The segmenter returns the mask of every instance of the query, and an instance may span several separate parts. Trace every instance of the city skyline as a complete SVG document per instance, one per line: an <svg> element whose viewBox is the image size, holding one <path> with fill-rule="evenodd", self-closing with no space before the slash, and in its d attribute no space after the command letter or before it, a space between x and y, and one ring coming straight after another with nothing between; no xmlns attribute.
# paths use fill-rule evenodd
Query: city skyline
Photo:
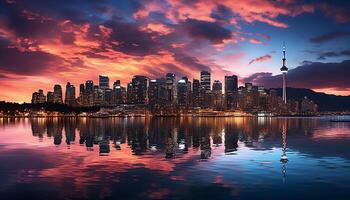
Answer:
<svg viewBox="0 0 350 200"><path fill-rule="evenodd" d="M267 87L280 87L281 47L285 40L288 51L288 87L309 88L319 92L341 95L350 95L349 68L350 62L348 44L350 40L350 16L347 11L350 6L348 1L271 1L267 0L257 1L193 1L189 2L168 0L164 1L78 1L62 4L58 1L47 2L6 0L0 3L0 100L14 102L29 102L32 92L40 88L46 91L52 90L52 85L69 82L77 88L86 80L98 81L98 75L107 75L111 81L119 80L124 87L137 74L154 79L168 73L174 73L178 77L187 76L189 80L197 79L200 71L210 71L213 80L219 80L225 88L225 75L238 75L239 85L249 82Z"/></svg>
<svg viewBox="0 0 350 200"><path fill-rule="evenodd" d="M205 115L218 115L227 116L235 112L244 114L271 115L317 115L319 106L305 96L302 100L287 100L286 76L288 71L286 64L286 49L284 45L282 51L283 52L281 72L282 76L281 82L283 91L282 98L278 96L275 89L268 90L261 86L250 83L244 83L244 86L239 86L239 80L237 75L224 76L224 84L219 80L213 80L210 71L200 71L200 77L191 81L186 75L178 79L174 73L167 73L161 77L155 79L151 79L146 76L140 75L134 75L131 81L127 83L127 87L123 87L120 80L115 80L111 89L109 76L103 75L99 75L99 80L97 85L91 80L87 80L79 85L79 92L76 97L76 87L69 82L66 83L65 98L63 102L61 89L57 90L60 85L56 84L53 91L48 91L46 97L42 89L40 89L32 94L31 104L43 104L47 103L56 104L65 104L72 107L89 108L97 107L120 110L118 111L109 110L115 114L108 113L103 108L95 115L96 117L117 115L124 116L130 109L133 114L142 112L142 115L167 116L173 116L187 114L197 115L201 113Z"/></svg>

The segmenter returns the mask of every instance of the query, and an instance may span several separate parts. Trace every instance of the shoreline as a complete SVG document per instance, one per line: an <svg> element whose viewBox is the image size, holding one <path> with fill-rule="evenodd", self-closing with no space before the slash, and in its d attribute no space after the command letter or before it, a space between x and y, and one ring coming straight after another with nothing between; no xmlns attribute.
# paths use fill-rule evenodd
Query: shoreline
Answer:
<svg viewBox="0 0 350 200"><path fill-rule="evenodd" d="M116 115L104 116L90 116L68 115L61 115L39 116L0 116L0 119L13 118L46 118L83 118L100 119L121 118L315 118L319 117L346 116L350 116L350 114L336 114L330 115L330 114L308 115L271 115L263 116L255 115L251 114L253 115L136 115L120 116Z"/></svg>

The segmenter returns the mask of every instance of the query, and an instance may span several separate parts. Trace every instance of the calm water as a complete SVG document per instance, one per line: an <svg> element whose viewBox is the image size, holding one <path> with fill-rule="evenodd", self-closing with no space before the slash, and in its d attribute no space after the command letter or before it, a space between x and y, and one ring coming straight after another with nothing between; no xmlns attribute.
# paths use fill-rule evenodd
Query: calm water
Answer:
<svg viewBox="0 0 350 200"><path fill-rule="evenodd" d="M328 118L168 118L101 119L51 118L49 119L0 119L0 199L165 199L338 199L350 199L350 123L331 123ZM288 162L280 162L283 152L285 144ZM282 137L284 132L286 137Z"/></svg>

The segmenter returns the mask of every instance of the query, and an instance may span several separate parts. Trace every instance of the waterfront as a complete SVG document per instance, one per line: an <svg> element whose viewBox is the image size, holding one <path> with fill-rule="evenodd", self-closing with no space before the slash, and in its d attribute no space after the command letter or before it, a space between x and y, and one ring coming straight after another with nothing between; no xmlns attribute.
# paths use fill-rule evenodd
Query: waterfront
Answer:
<svg viewBox="0 0 350 200"><path fill-rule="evenodd" d="M349 199L350 179L350 122L332 123L328 117L302 118L258 118L254 117L212 118L199 117L177 118L173 117L165 118L74 118L32 118L12 119L0 118L0 191L1 199L153 199L278 199ZM289 162L281 162L282 148L282 130L286 130L286 153Z"/></svg>

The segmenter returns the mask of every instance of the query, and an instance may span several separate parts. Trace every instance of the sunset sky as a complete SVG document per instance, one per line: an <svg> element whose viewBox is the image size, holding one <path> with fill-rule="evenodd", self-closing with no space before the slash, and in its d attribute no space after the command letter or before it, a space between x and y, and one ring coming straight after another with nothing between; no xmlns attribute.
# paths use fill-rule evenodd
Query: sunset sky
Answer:
<svg viewBox="0 0 350 200"><path fill-rule="evenodd" d="M235 74L239 76L240 84L250 82L267 87L280 87L279 67L281 67L282 45L285 40L287 50L288 86L293 87L309 88L323 92L342 95L350 95L350 1L334 0L330 1L262 0L140 0L74 0L70 1L54 0L45 1L39 0L0 0L0 100L22 102L30 102L32 92L41 89L53 91L53 85L59 83L64 88L68 80L78 88L79 84L91 79L97 84L99 74L109 76L112 83L119 78L124 86L130 81L133 75L145 75L151 78L163 77L167 72L173 72L179 77L186 75L190 78L199 78L200 70L208 70L212 72L213 79L223 80L224 76Z"/></svg>

